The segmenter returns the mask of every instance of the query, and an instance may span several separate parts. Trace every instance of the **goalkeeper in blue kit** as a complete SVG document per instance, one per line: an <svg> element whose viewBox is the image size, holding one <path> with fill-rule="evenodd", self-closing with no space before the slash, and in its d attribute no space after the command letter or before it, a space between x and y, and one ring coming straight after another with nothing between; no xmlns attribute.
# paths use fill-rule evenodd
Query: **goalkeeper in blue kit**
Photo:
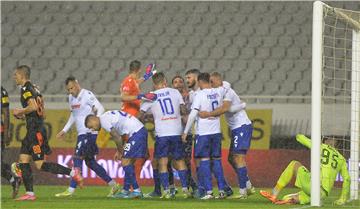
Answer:
<svg viewBox="0 0 360 209"><path fill-rule="evenodd" d="M293 160L282 173L271 193L267 191L260 191L260 194L275 204L306 204L310 203L311 185L311 176L309 171L299 162ZM344 205L348 199L350 188L350 179L345 158L334 148L336 140L332 138L326 137L323 144L321 144L321 191L321 199L328 197L334 185L338 173L340 173L343 179L342 191L339 199L334 202L335 205ZM295 186L301 189L299 193L285 195L282 199L278 199L278 195L283 188L288 184L289 184L294 175L296 177ZM295 137L298 142L311 149L311 140L303 135L299 134Z"/></svg>

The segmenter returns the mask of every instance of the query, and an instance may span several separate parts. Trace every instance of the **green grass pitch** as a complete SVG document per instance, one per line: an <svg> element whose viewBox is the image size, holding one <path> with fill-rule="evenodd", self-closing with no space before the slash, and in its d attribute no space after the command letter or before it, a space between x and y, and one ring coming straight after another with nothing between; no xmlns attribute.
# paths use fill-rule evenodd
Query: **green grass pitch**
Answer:
<svg viewBox="0 0 360 209"><path fill-rule="evenodd" d="M6 185L1 188L1 208L6 209L16 208L33 209L110 209L114 208L119 209L135 209L139 208L144 209L204 209L212 208L217 209L227 209L231 208L242 209L270 209L274 208L279 209L296 208L304 208L300 205L284 205L280 206L274 205L265 199L261 197L258 193L245 200L228 199L222 200L208 200L206 201L194 199L183 199L180 191L175 199L171 200L163 200L158 198L150 199L130 199L132 200L108 198L106 196L108 192L108 187L100 186L90 186L77 190L74 196L66 198L58 198L54 196L54 194L65 190L67 186L35 186L36 195L38 199L33 202L17 202L10 198L11 187ZM359 208L359 202L354 203L350 203L346 206L338 207L332 206L329 199L322 208ZM145 193L151 191L151 187L144 187L142 188ZM295 192L295 189L287 189L283 192L286 193ZM19 194L24 194L23 186Z"/></svg>

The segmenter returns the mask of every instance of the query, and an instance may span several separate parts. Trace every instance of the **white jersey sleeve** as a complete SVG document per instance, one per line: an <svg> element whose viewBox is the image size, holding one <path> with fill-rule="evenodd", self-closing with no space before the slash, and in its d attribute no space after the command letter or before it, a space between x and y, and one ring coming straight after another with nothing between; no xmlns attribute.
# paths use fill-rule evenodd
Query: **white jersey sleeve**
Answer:
<svg viewBox="0 0 360 209"><path fill-rule="evenodd" d="M147 112L149 111L153 104L153 102L146 101L144 102L143 102L140 108L141 111L146 113Z"/></svg>
<svg viewBox="0 0 360 209"><path fill-rule="evenodd" d="M251 124L251 121L248 116L245 110L243 109L237 112L226 112L225 115L226 120L231 130L233 130L242 126L242 125L246 125ZM228 93L227 93L229 97L231 100L231 105L242 105L243 103L240 99L240 98L233 89L229 89Z"/></svg>

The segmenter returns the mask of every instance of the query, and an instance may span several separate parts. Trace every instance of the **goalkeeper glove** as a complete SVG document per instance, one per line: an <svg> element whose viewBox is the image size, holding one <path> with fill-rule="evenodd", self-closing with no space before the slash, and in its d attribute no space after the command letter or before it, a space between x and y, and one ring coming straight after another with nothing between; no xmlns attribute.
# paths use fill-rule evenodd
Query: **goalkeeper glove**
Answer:
<svg viewBox="0 0 360 209"><path fill-rule="evenodd" d="M148 92L150 93L141 94L137 95L137 99L140 99L148 101L155 101L157 99L157 95L154 93Z"/></svg>
<svg viewBox="0 0 360 209"><path fill-rule="evenodd" d="M155 68L155 64L151 63L152 64L148 64L146 68L146 70L144 76L143 75L144 81L145 81L152 77L156 72Z"/></svg>
<svg viewBox="0 0 360 209"><path fill-rule="evenodd" d="M344 205L346 203L346 199L342 198L339 199L333 202L333 205L338 205L336 206Z"/></svg>

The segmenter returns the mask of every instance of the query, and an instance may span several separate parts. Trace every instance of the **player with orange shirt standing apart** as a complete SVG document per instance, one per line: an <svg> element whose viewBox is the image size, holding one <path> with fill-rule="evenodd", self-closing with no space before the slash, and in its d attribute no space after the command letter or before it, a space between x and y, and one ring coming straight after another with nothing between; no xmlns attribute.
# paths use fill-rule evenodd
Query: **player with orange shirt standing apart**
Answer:
<svg viewBox="0 0 360 209"><path fill-rule="evenodd" d="M129 68L129 75L124 78L120 86L120 98L122 102L121 110L130 114L136 117L140 110L141 98L147 99L147 94L140 94L140 84L152 77L152 75L156 73L154 64L148 64L145 71L145 74L141 78L141 62L137 60L133 60L135 61L131 61ZM142 167L145 161L146 160L141 158L136 160L135 165L135 173L137 177L139 177Z"/></svg>

